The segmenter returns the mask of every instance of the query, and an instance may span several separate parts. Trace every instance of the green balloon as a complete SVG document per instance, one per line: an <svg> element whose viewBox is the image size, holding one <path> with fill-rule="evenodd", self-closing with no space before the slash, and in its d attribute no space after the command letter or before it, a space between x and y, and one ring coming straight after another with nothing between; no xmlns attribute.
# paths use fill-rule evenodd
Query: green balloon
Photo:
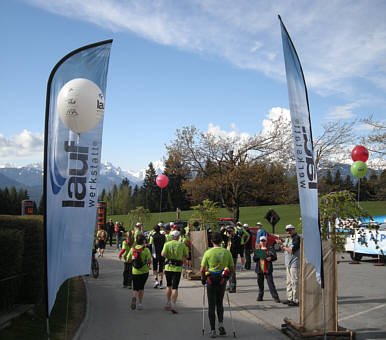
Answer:
<svg viewBox="0 0 386 340"><path fill-rule="evenodd" d="M366 163L365 163L361 161L356 161L352 164L351 169L351 171L352 175L358 178L360 178L364 177L367 173L368 169Z"/></svg>

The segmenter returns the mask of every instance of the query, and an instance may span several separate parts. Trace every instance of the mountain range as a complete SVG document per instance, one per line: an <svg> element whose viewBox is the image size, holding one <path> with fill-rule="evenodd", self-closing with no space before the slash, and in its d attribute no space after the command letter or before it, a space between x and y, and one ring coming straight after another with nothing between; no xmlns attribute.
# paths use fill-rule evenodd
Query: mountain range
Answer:
<svg viewBox="0 0 386 340"><path fill-rule="evenodd" d="M38 202L41 198L43 189L43 167L41 163L35 163L22 167L18 167L7 164L3 165L0 165L0 188L2 188L14 186L17 190L22 189L27 190L31 200ZM136 185L141 186L145 177L146 169L135 172L121 169L120 167L116 167L110 162L101 163L100 169L99 182L99 188L108 190L112 188L114 184L119 185L125 177L127 178L133 187ZM161 174L164 169L164 165L162 161L154 161L153 166L157 174Z"/></svg>
<svg viewBox="0 0 386 340"><path fill-rule="evenodd" d="M38 203L41 198L43 189L43 168L41 163L35 163L22 167L18 167L7 164L5 165L0 165L0 188L15 186L17 190L22 189L27 190L31 200L35 201ZM136 185L141 186L145 177L146 169L135 172L121 169L120 167L116 167L110 162L101 163L99 179L99 187L101 191L104 187L107 191L112 188L114 184L119 185L125 177L127 178L132 186ZM350 169L350 165L346 164L336 164L331 170L333 177L339 169L342 178L345 179L348 175L353 179ZM165 168L162 160L152 162L157 174L161 174ZM322 169L318 172L318 176L325 176L327 169ZM376 171L378 176L380 171Z"/></svg>

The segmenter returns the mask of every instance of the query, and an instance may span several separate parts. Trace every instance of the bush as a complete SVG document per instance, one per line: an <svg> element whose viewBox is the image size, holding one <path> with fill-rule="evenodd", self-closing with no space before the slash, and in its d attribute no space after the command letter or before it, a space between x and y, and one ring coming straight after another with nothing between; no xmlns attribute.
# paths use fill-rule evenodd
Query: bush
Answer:
<svg viewBox="0 0 386 340"><path fill-rule="evenodd" d="M35 304L42 300L44 289L44 266L42 230L42 216L25 216L21 217L11 216L0 216L0 230L10 229L12 231L21 233L24 235L23 239L24 243L23 250L22 270L21 271L24 275L21 281L21 287L20 302L27 304ZM11 247L15 247L13 239L9 242Z"/></svg>
<svg viewBox="0 0 386 340"><path fill-rule="evenodd" d="M0 311L8 310L12 308L14 304L18 302L21 285L23 277L23 267L24 239L24 232L22 231L2 228L0 230L0 290L2 293L0 299Z"/></svg>

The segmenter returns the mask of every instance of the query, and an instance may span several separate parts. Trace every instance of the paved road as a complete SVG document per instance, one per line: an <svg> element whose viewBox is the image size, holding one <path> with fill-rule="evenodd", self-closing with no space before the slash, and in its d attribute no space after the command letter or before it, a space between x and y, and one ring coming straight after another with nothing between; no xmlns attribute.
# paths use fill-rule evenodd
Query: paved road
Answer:
<svg viewBox="0 0 386 340"><path fill-rule="evenodd" d="M203 287L199 281L181 280L178 303L179 314L174 315L161 309L165 302L165 290L152 289L153 279L149 278L145 292L143 311L132 311L129 307L131 291L122 287L122 263L118 261L116 249L107 247L105 257L99 259L100 267L100 275L98 279L86 278L88 294L88 310L86 318L78 334L77 339L87 340L132 338L147 339L180 339L182 334L185 340L207 338L209 328L207 314L205 314L205 337L202 337L202 307ZM374 267L372 262L367 261L357 265L349 265L349 258L340 256L338 268L339 272L339 324L357 332L357 339L386 339L386 296L385 279L386 267ZM230 294L235 330L238 338L247 339L288 339L279 331L285 317L298 321L298 309L275 303L267 290L263 302L256 302L257 290L256 277L253 271L238 272L237 294ZM275 264L274 278L280 298L285 299L285 271L282 254L278 254L278 260ZM229 338L232 334L232 328L227 307L225 317L225 324Z"/></svg>

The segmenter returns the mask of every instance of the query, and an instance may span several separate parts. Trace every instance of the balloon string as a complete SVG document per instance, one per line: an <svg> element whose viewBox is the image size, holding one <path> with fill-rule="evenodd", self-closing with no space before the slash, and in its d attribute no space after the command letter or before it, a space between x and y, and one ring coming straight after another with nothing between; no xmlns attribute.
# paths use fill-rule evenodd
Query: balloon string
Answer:
<svg viewBox="0 0 386 340"><path fill-rule="evenodd" d="M160 202L160 206L159 221L161 220L162 203L162 189L164 188L161 188Z"/></svg>

